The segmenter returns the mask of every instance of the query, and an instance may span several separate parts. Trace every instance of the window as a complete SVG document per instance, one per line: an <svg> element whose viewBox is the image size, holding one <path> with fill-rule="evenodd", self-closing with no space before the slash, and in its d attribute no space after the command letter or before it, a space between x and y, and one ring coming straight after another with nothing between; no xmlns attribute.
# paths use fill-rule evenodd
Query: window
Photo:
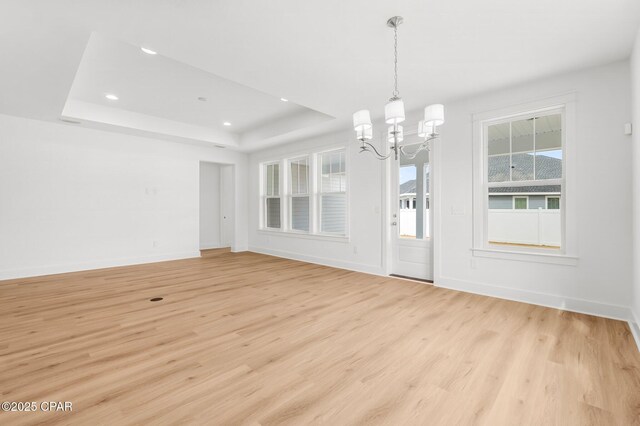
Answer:
<svg viewBox="0 0 640 426"><path fill-rule="evenodd" d="M334 149L326 152L310 152L298 156L260 164L262 176L261 183L261 198L260 227L264 230L279 231L294 235L303 233L311 235L323 235L319 238L335 238L346 237L348 233L347 180L346 149Z"/></svg>
<svg viewBox="0 0 640 426"><path fill-rule="evenodd" d="M281 228L281 211L280 186L279 163L264 164L264 187L263 191L264 207L264 223L266 228L279 229Z"/></svg>
<svg viewBox="0 0 640 426"><path fill-rule="evenodd" d="M563 108L543 111L521 114L504 119L488 120L483 123L484 161L486 173L484 177L486 228L485 242L494 246L516 246L522 249L561 249L563 219L560 211L560 199L564 190L563 149L564 132L563 123ZM508 196L512 199L512 209L502 207ZM549 193L561 195L549 197ZM549 209L557 211L548 213Z"/></svg>
<svg viewBox="0 0 640 426"><path fill-rule="evenodd" d="M346 222L347 210L346 187L346 173L345 150L336 150L319 154L319 203L320 232L325 233L342 235L346 235Z"/></svg>
<svg viewBox="0 0 640 426"><path fill-rule="evenodd" d="M528 209L528 197L513 197L513 204L514 204L513 208L517 210L526 209Z"/></svg>
<svg viewBox="0 0 640 426"><path fill-rule="evenodd" d="M309 164L308 157L297 159L289 160L289 206L290 218L289 225L292 230L309 232L310 207L309 184Z"/></svg>

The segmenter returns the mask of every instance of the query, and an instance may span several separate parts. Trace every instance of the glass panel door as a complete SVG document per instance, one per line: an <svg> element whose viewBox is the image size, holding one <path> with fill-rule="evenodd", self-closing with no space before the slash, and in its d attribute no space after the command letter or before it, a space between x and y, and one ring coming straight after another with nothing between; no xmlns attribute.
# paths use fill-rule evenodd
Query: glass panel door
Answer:
<svg viewBox="0 0 640 426"><path fill-rule="evenodd" d="M432 280L432 265L430 201L430 176L429 151L422 151L414 159L410 159L401 157L399 161L394 161L391 167L391 178L392 192L390 201L391 205L392 220L391 224L392 274L428 280ZM415 135L405 135L407 143L422 143L421 139ZM411 153L411 146L406 150Z"/></svg>

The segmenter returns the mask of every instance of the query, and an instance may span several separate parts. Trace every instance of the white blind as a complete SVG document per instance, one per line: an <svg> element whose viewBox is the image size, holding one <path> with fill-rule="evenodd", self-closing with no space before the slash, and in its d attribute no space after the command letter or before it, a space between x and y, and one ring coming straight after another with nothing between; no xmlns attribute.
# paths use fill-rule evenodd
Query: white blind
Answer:
<svg viewBox="0 0 640 426"><path fill-rule="evenodd" d="M309 231L309 196L296 196L291 198L291 225L292 229L302 231Z"/></svg>
<svg viewBox="0 0 640 426"><path fill-rule="evenodd" d="M267 227L272 228L281 228L280 211L281 209L280 198L266 198L266 223Z"/></svg>
<svg viewBox="0 0 640 426"><path fill-rule="evenodd" d="M320 230L325 233L346 234L346 214L347 210L346 199L346 154L344 150L338 150L327 152L320 155L320 195L319 199L320 209Z"/></svg>
<svg viewBox="0 0 640 426"><path fill-rule="evenodd" d="M321 232L343 234L346 232L346 194L336 194L332 195L321 195Z"/></svg>
<svg viewBox="0 0 640 426"><path fill-rule="evenodd" d="M295 159L289 161L289 192L290 196L289 213L291 218L290 225L293 230L304 231L309 232L309 226L310 203L309 196L309 161L307 156L303 158Z"/></svg>
<svg viewBox="0 0 640 426"><path fill-rule="evenodd" d="M271 163L264 166L265 176L264 183L265 187L263 191L265 196L264 208L265 212L265 223L266 227L279 229L281 226L281 201L279 197L280 192L279 187L280 183L279 176L279 163Z"/></svg>

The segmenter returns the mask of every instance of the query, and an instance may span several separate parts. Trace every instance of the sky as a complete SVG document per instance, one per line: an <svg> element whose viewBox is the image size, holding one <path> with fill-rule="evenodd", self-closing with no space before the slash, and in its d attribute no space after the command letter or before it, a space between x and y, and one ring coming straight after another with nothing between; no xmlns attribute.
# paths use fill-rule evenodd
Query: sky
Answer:
<svg viewBox="0 0 640 426"><path fill-rule="evenodd" d="M416 170L415 166L403 166L401 167L400 168L400 184L402 184L410 180L412 180L416 179Z"/></svg>

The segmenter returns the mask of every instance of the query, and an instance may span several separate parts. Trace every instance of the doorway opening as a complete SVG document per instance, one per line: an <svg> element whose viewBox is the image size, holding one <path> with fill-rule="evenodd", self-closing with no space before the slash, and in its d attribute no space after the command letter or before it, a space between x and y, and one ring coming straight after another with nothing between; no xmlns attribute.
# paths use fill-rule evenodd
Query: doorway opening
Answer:
<svg viewBox="0 0 640 426"><path fill-rule="evenodd" d="M413 159L402 157L397 161L392 162L389 169L390 175L389 211L391 216L389 237L390 257L390 275L430 282L433 280L433 243L432 236L433 222L431 188L431 160L430 151L421 151ZM405 134L405 144L409 145L406 152L411 152L411 145L418 144L422 142L415 132Z"/></svg>
<svg viewBox="0 0 640 426"><path fill-rule="evenodd" d="M234 166L232 165L200 161L199 175L199 240L200 250L206 250L232 247L234 239L234 220L235 214L234 210L235 194Z"/></svg>

